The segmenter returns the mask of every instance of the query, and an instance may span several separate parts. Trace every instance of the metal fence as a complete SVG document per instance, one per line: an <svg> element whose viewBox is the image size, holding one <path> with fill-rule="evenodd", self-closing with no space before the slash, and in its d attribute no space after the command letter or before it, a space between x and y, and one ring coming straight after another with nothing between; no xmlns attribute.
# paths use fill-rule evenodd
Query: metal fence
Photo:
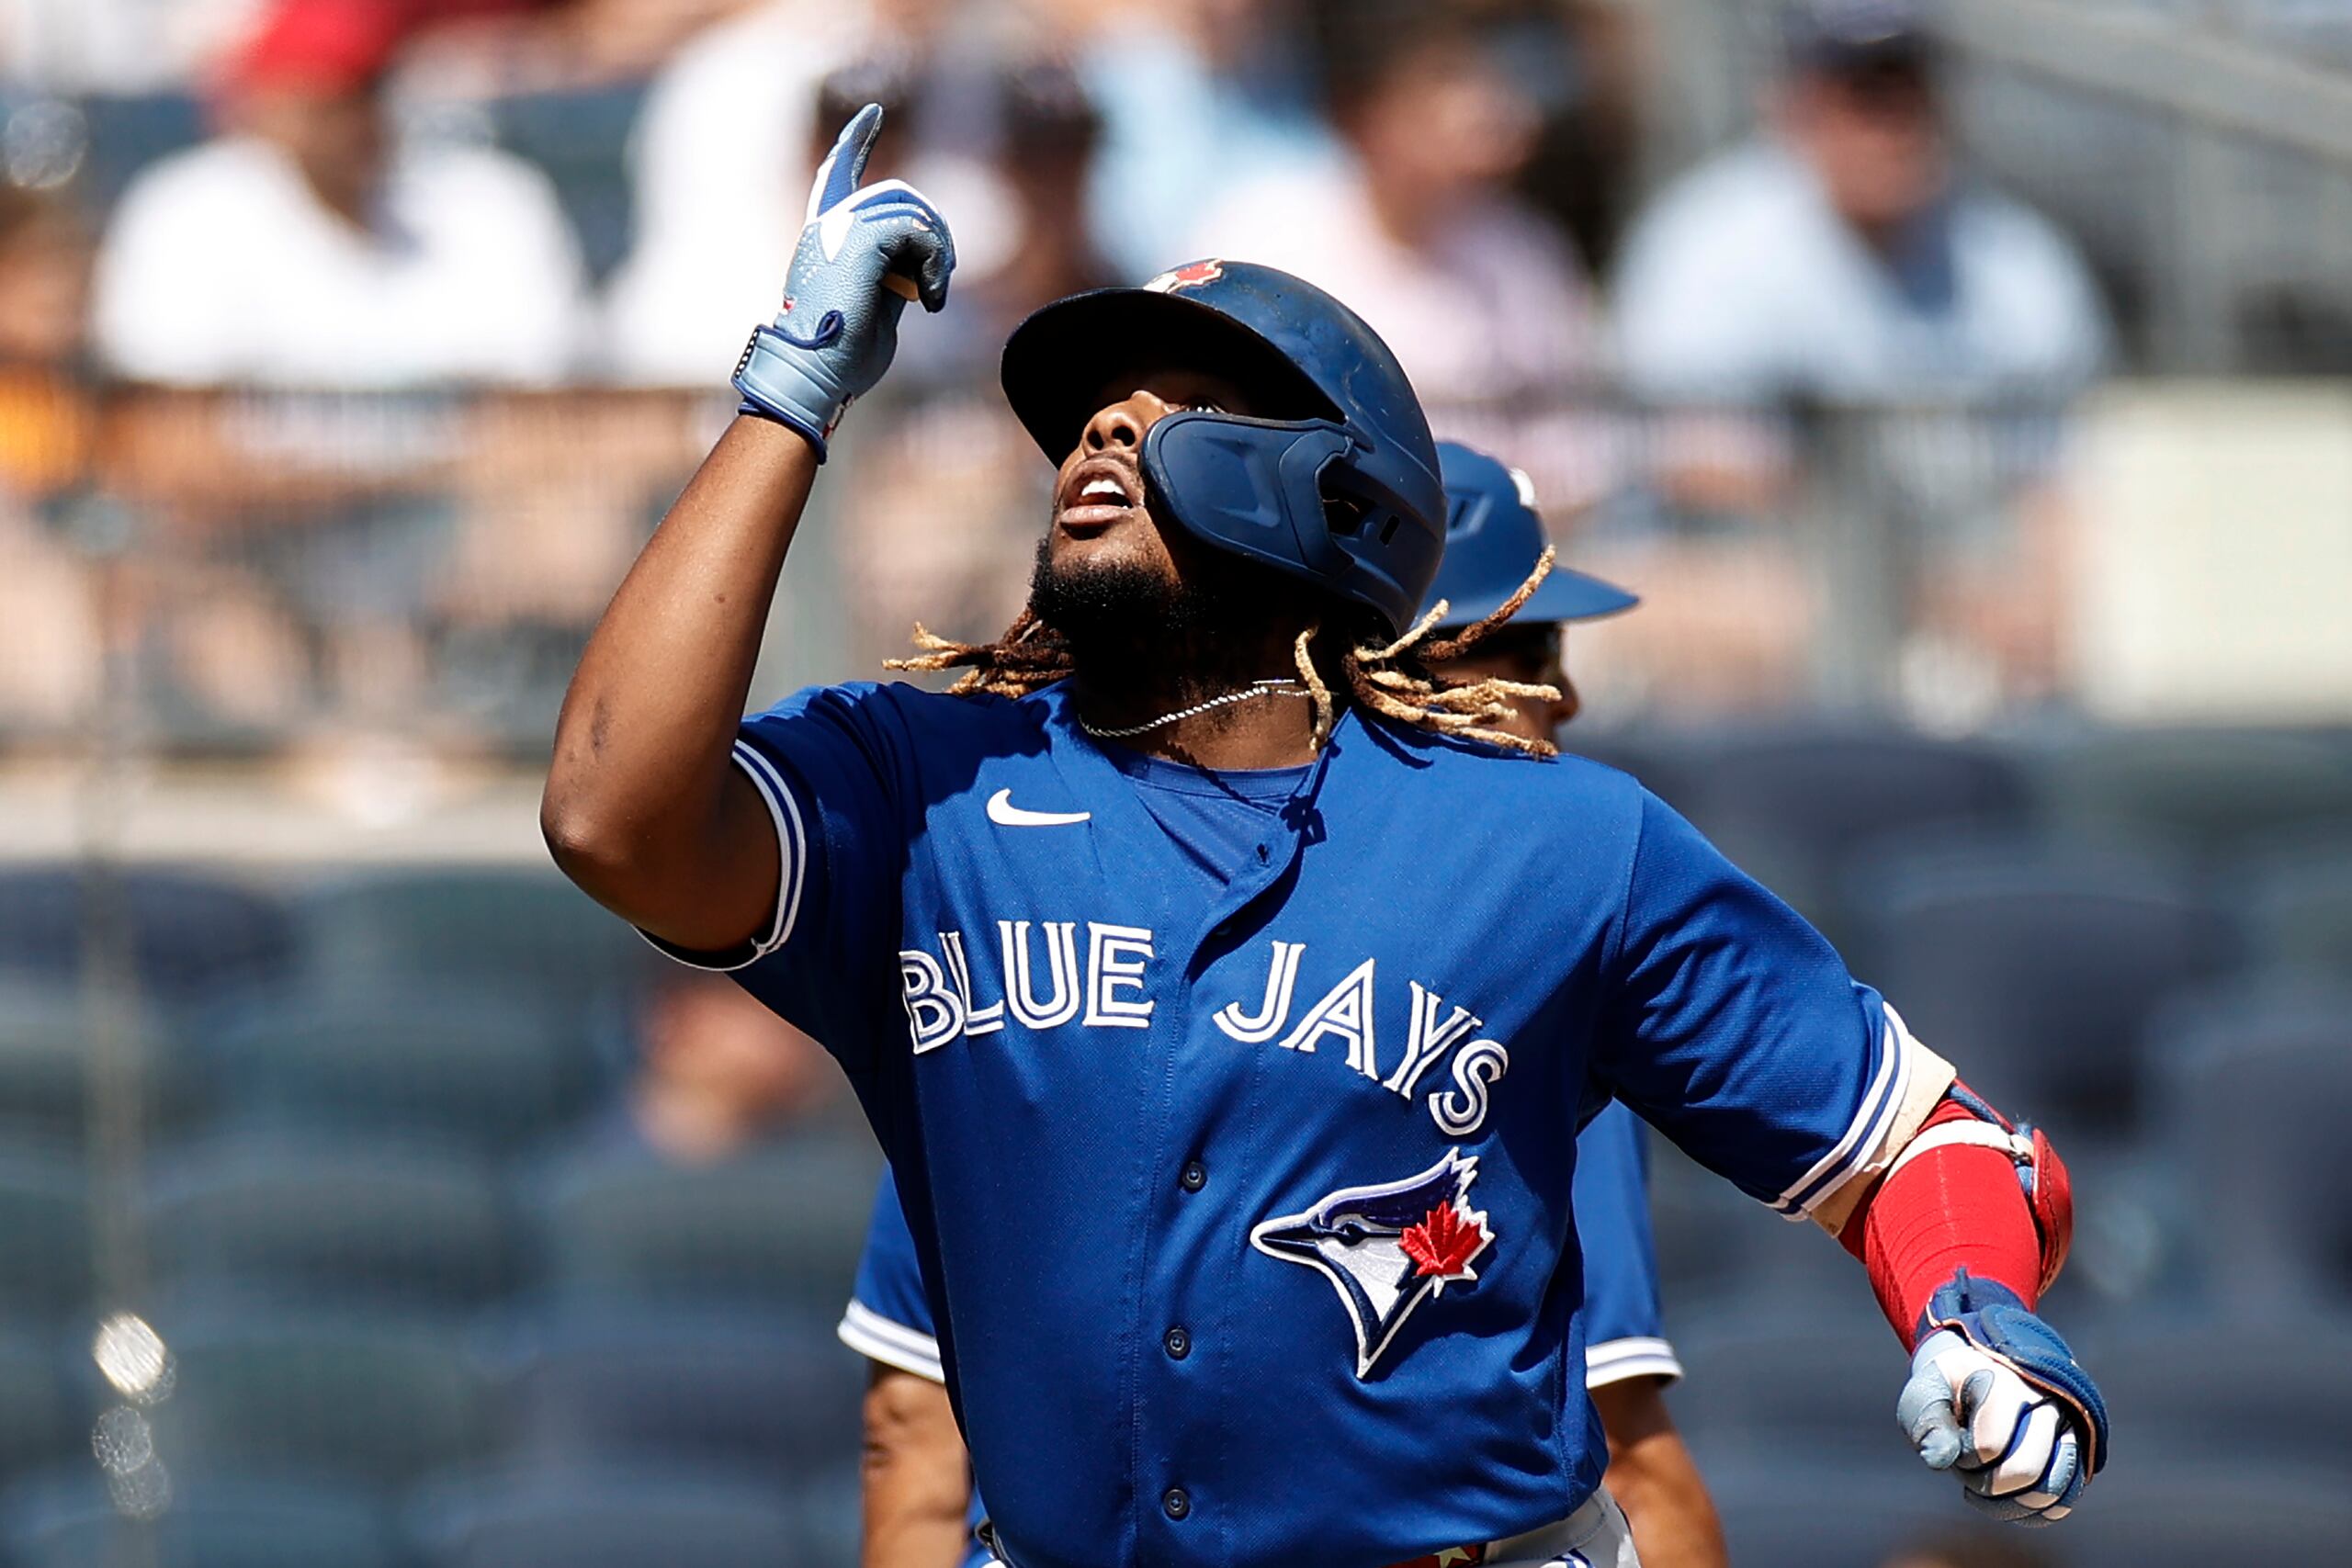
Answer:
<svg viewBox="0 0 2352 1568"><path fill-rule="evenodd" d="M728 411L715 396L600 390L386 396L248 391L169 392L59 381L0 424L16 471L0 503L0 745L74 753L93 745L167 757L294 757L314 743L379 735L443 755L536 758L579 646L611 589ZM1491 446L1532 470L1568 561L1631 577L1654 605L1606 640L1628 714L1816 703L1925 712L1954 699L1917 671L1930 642L1978 720L2049 685L2018 649L1996 647L1922 587L1958 580L1942 565L2007 560L2030 544L2018 525L2060 475L2066 421L2056 410L1967 406L1648 411L1593 398L1541 408L1438 408L1439 430ZM763 688L871 672L918 618L951 635L991 632L1022 601L1049 471L989 391L874 399L844 432L789 569ZM1645 637L1650 616L1679 629Z"/></svg>

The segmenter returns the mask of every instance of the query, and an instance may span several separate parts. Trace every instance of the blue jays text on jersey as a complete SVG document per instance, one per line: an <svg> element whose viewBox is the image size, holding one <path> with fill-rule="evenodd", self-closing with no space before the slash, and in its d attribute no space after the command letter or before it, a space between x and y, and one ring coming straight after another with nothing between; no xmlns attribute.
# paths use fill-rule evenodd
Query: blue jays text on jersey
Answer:
<svg viewBox="0 0 2352 1568"><path fill-rule="evenodd" d="M1000 1537L1020 1568L1264 1562L1374 1563L1529 1530L1566 1515L1597 1486L1606 1455L1584 1388L1584 1283L1570 1201L1577 1127L1612 1094L1757 1198L1833 1225L1917 1129L1951 1077L1819 937L1631 780L1593 763L1511 758L1350 714L1225 880L1206 886L1110 755L1078 728L1062 686L1017 701L864 685L809 691L746 723L736 758L770 803L783 863L775 917L746 952L709 956L841 1059L893 1165L939 1323L939 1353Z"/></svg>

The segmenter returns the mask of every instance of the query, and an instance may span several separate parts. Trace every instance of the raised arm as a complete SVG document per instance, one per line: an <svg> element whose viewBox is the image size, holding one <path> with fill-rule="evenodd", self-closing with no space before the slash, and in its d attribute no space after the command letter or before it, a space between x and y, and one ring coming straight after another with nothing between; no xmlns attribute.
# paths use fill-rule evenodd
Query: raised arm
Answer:
<svg viewBox="0 0 2352 1568"><path fill-rule="evenodd" d="M881 109L870 105L851 121L819 171L776 321L756 332L734 375L743 408L636 561L593 635L563 703L540 816L557 864L595 899L654 935L690 950L719 951L739 944L760 927L775 901L779 852L764 804L730 759L771 599L831 432L850 402L877 381L894 355L898 319L908 299L936 311L944 302L954 251L944 221L923 197L896 180L860 189L856 184L881 124Z"/></svg>

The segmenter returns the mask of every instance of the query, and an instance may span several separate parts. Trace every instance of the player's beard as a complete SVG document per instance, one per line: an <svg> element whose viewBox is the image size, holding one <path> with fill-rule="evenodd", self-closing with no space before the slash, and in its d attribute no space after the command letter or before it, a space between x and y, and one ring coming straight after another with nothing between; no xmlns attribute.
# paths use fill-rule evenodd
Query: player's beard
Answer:
<svg viewBox="0 0 2352 1568"><path fill-rule="evenodd" d="M1268 669L1268 632L1297 615L1298 589L1272 570L1216 550L1188 549L1181 575L1169 575L1133 559L1057 568L1048 536L1039 540L1028 607L1063 637L1080 678L1096 689L1125 694L1155 694L1181 704L1238 689L1252 681L1288 673L1287 664Z"/></svg>

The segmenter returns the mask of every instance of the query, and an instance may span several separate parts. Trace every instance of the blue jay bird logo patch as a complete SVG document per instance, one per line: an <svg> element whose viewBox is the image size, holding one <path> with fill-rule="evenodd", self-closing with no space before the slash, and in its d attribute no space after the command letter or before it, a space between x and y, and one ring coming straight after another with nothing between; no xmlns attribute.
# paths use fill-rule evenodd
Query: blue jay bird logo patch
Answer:
<svg viewBox="0 0 2352 1568"><path fill-rule="evenodd" d="M1271 1257L1316 1269L1330 1281L1352 1320L1357 1348L1356 1376L1365 1379L1414 1310L1452 1284L1476 1280L1476 1261L1495 1241L1485 1213L1471 1209L1466 1195L1476 1177L1477 1159L1453 1149L1430 1169L1401 1181L1339 1190L1301 1213L1267 1219L1250 1232L1251 1246Z"/></svg>

